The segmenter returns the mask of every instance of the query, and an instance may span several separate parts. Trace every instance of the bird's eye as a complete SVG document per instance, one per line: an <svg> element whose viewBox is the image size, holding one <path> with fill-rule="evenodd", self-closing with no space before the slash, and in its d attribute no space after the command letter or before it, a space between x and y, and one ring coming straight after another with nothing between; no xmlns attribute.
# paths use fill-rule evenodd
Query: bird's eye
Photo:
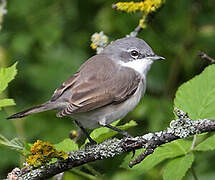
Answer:
<svg viewBox="0 0 215 180"><path fill-rule="evenodd" d="M138 51L134 50L133 49L130 53L132 57L137 58L139 55Z"/></svg>

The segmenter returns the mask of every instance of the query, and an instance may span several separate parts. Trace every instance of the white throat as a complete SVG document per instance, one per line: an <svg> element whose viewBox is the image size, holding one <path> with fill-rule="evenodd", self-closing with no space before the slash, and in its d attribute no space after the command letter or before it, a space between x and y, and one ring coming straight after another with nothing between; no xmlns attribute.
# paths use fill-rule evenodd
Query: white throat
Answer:
<svg viewBox="0 0 215 180"><path fill-rule="evenodd" d="M119 64L125 67L129 67L140 73L141 75L145 77L148 71L151 67L151 65L153 62L152 60L148 58L143 58L145 59L140 59L127 62L120 61Z"/></svg>

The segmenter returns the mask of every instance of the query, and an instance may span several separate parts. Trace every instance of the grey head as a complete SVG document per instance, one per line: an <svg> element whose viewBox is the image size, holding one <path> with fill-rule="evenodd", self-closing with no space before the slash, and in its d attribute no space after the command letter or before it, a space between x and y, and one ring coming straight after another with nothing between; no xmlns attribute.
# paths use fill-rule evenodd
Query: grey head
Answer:
<svg viewBox="0 0 215 180"><path fill-rule="evenodd" d="M115 41L108 45L102 52L103 53L110 59L119 64L123 66L129 67L137 71L142 75L146 75L146 74L150 68L152 63L157 60L162 60L166 59L162 57L155 54L150 46L143 40L139 38L133 37L125 37L127 38L122 38Z"/></svg>

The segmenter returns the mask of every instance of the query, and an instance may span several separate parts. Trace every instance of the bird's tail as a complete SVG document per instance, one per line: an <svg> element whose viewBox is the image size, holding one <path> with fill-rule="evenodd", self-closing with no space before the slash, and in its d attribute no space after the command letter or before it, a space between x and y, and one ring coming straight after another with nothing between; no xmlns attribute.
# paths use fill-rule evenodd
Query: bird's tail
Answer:
<svg viewBox="0 0 215 180"><path fill-rule="evenodd" d="M52 107L54 106L50 104L52 103L47 102L43 104L42 104L26 110L22 111L8 117L7 119L11 119L22 118L31 114L33 114L41 112L50 110L55 109Z"/></svg>

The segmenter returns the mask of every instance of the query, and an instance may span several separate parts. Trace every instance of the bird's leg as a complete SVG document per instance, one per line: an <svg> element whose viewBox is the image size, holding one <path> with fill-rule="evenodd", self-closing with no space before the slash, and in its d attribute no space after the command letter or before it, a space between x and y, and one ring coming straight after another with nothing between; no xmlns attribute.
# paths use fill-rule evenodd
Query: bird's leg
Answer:
<svg viewBox="0 0 215 180"><path fill-rule="evenodd" d="M121 134L125 137L132 137L130 134L125 131L119 129L115 127L110 125L111 124L99 124L102 126L106 127L115 131L116 131Z"/></svg>
<svg viewBox="0 0 215 180"><path fill-rule="evenodd" d="M97 144L97 142L92 139L88 133L81 124L81 123L75 120L75 122L77 125L82 131L83 132L90 142L90 144Z"/></svg>
<svg viewBox="0 0 215 180"><path fill-rule="evenodd" d="M116 131L121 134L125 137L132 137L130 134L125 131L119 129L115 127L110 125L111 124L106 124L100 123L101 126L106 127L112 130ZM135 155L135 150L132 150L132 159Z"/></svg>

